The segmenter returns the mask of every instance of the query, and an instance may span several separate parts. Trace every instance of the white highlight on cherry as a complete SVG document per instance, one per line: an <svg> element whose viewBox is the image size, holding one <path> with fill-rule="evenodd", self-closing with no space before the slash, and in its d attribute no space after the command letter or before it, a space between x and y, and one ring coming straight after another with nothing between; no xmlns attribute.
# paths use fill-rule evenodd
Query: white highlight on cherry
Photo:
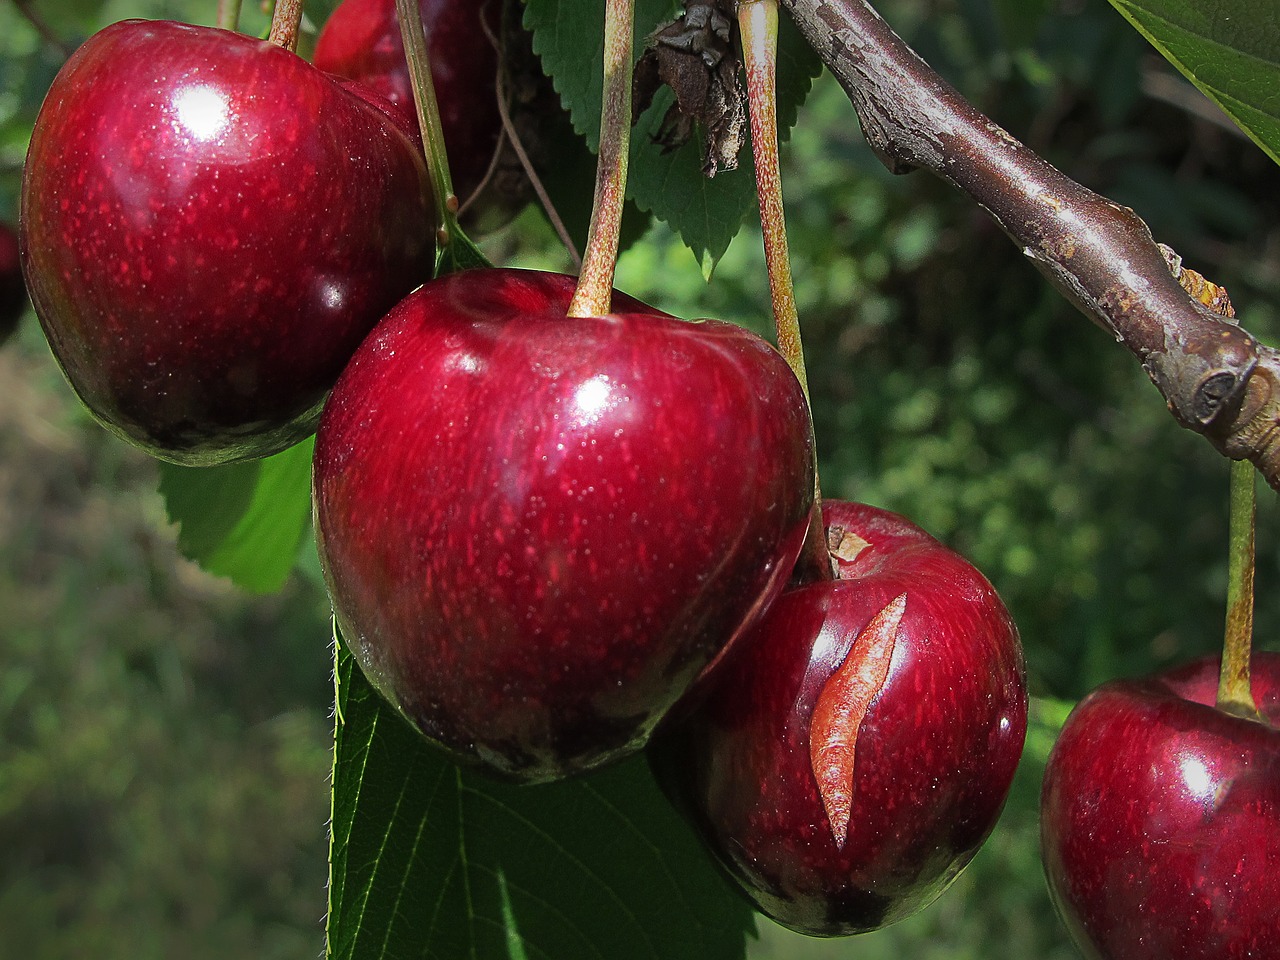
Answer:
<svg viewBox="0 0 1280 960"><path fill-rule="evenodd" d="M231 107L226 95L214 87L206 86L186 87L176 96L175 103L178 123L195 139L205 141L215 139L227 125Z"/></svg>
<svg viewBox="0 0 1280 960"><path fill-rule="evenodd" d="M597 375L587 380L578 386L574 394L574 403L576 418L584 425L596 423L608 407L613 388L607 375Z"/></svg>

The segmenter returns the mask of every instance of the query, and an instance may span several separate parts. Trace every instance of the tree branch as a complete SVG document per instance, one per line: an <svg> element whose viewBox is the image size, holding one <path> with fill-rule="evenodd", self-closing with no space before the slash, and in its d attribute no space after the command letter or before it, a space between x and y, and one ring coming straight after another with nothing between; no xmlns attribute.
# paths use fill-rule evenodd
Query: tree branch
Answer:
<svg viewBox="0 0 1280 960"><path fill-rule="evenodd" d="M1204 435L1225 457L1251 460L1272 487L1280 489L1280 354L1184 292L1146 224L1135 213L1075 183L982 114L913 52L864 0L780 0L841 84L857 111L868 143L892 172L924 167L967 194L985 209L1049 280L1067 297L1136 356L1182 425Z"/></svg>

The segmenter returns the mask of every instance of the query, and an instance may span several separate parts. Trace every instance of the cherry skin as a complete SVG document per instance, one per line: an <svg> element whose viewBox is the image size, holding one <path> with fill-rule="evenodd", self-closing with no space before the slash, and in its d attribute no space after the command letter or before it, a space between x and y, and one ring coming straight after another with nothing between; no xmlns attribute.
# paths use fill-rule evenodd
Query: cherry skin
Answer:
<svg viewBox="0 0 1280 960"><path fill-rule="evenodd" d="M20 266L18 237L13 229L4 223L0 223L0 344L8 339L14 332L26 308L28 300Z"/></svg>
<svg viewBox="0 0 1280 960"><path fill-rule="evenodd" d="M1051 894L1072 935L1086 957L1113 960L1235 960L1280 956L1280 653L1254 653L1252 691L1267 724L1235 716L1215 708L1219 661L1213 656L1151 678L1110 681L1087 696L1070 715L1049 758L1042 794L1042 851Z"/></svg>
<svg viewBox="0 0 1280 960"><path fill-rule="evenodd" d="M454 188L464 202L480 185L498 146L502 128L497 99L498 54L486 31L500 39L502 0L420 0L419 4ZM330 16L318 38L312 61L318 68L366 84L393 103L417 124L412 86L394 0L343 0Z"/></svg>
<svg viewBox="0 0 1280 960"><path fill-rule="evenodd" d="M37 118L24 171L20 232L27 286L54 354L79 397L110 430L164 459L201 466L276 453L313 432L325 396L358 343L391 306L430 275L434 244L429 182L411 135L373 92L353 90L278 46L227 31L163 21L134 21L109 26L84 43L58 73Z"/></svg>
<svg viewBox="0 0 1280 960"><path fill-rule="evenodd" d="M639 751L660 718L711 663L753 623L789 577L806 532L813 493L812 430L800 385L774 349L744 329L718 321L684 322L617 293L614 314L593 318L566 318L575 282L571 277L516 269L451 274L412 293L366 339L334 389L317 434L314 462L314 512L321 563L342 633L372 683L427 737L463 762L480 762L511 780L547 782Z"/></svg>
<svg viewBox="0 0 1280 960"><path fill-rule="evenodd" d="M933 901L978 851L1002 810L1024 743L1027 709L1023 655L1016 628L994 589L971 564L901 516L858 503L825 501L822 508L830 539L837 542L838 578L794 586L785 592L735 653L711 678L706 699L686 716L663 728L649 753L657 776L731 877L759 910L793 930L817 937L867 932L902 919Z"/></svg>

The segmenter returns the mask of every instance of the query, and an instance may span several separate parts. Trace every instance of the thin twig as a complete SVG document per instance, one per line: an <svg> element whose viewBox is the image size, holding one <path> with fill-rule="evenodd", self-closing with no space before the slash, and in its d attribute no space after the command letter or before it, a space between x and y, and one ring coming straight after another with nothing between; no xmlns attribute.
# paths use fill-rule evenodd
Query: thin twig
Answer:
<svg viewBox="0 0 1280 960"><path fill-rule="evenodd" d="M458 206L457 215L461 218L468 208L474 204L492 181L500 163L502 155L508 141L505 129L500 132L484 174L476 186L465 199L460 202Z"/></svg>
<svg viewBox="0 0 1280 960"><path fill-rule="evenodd" d="M40 35L44 42L58 50L65 58L70 56L73 52L73 47L60 37L38 11L31 5L30 0L12 0L20 13L33 27Z"/></svg>
<svg viewBox="0 0 1280 960"><path fill-rule="evenodd" d="M495 85L498 109L505 137L511 146L548 219L571 259L576 273L582 270L582 257L549 195L528 154L510 116L507 100L503 65L505 58L500 54L498 74ZM482 17L481 25L491 43L501 49L489 26ZM499 160L496 152L490 163L490 172L486 173L487 180Z"/></svg>
<svg viewBox="0 0 1280 960"><path fill-rule="evenodd" d="M493 179L500 164L507 141L505 129L500 132L490 156L486 169L479 182L466 198L460 198L457 214L460 218L472 204L476 202ZM485 0L480 5L478 12L478 22L490 45L496 53L495 82L495 96L498 101L499 110L503 107L502 80L506 67L505 54L505 46L494 34L488 23L486 14L491 0Z"/></svg>

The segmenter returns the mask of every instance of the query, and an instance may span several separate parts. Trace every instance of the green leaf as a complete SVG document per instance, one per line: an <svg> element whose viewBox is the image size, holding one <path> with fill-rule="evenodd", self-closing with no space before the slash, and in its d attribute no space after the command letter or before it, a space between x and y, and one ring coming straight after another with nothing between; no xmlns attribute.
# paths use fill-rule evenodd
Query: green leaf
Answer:
<svg viewBox="0 0 1280 960"><path fill-rule="evenodd" d="M670 91L663 91L633 130L628 195L639 208L672 225L708 274L757 203L749 151L745 149L737 170L720 172L713 180L702 177L699 137L666 155L651 139L673 98ZM527 0L523 23L534 35L534 46L571 116L575 130L582 134L593 151L598 147L602 67L603 6L581 0ZM781 137L785 138L822 63L786 16L780 22L778 74L778 112ZM643 51L643 39L675 13L679 6L668 0L636 0L636 55ZM588 180L581 188L589 193L592 184Z"/></svg>
<svg viewBox="0 0 1280 960"><path fill-rule="evenodd" d="M526 0L523 24L532 34L534 50L569 112L575 129L584 135L592 152L597 151L603 76L603 5L595 0ZM635 0L636 58L642 53L643 39L659 25L674 16L678 6L675 0Z"/></svg>
<svg viewBox="0 0 1280 960"><path fill-rule="evenodd" d="M225 576L246 590L265 594L279 589L293 567L310 515L310 477L312 440L308 440L267 459L210 468L192 468L161 462L160 488L171 521L180 525L178 544L183 554L214 574Z"/></svg>
<svg viewBox="0 0 1280 960"><path fill-rule="evenodd" d="M1280 163L1280 58L1280 17L1275 0L1236 0L1208 3L1203 0L1111 0L1112 4L1171 62L1244 129L1275 162Z"/></svg>
<svg viewBox="0 0 1280 960"><path fill-rule="evenodd" d="M718 173L712 180L701 175L702 159L696 136L681 148L665 154L652 144L652 139L675 96L665 88L634 128L628 191L639 207L671 225L691 250L708 275L742 225L743 220L757 205L749 144L745 144L738 168Z"/></svg>
<svg viewBox="0 0 1280 960"><path fill-rule="evenodd" d="M515 787L457 767L433 749L373 690L339 640L335 667L337 688L327 957L339 960L463 959L741 960L753 921L750 907L723 881L695 836L663 798L642 756L588 777L548 785Z"/></svg>

